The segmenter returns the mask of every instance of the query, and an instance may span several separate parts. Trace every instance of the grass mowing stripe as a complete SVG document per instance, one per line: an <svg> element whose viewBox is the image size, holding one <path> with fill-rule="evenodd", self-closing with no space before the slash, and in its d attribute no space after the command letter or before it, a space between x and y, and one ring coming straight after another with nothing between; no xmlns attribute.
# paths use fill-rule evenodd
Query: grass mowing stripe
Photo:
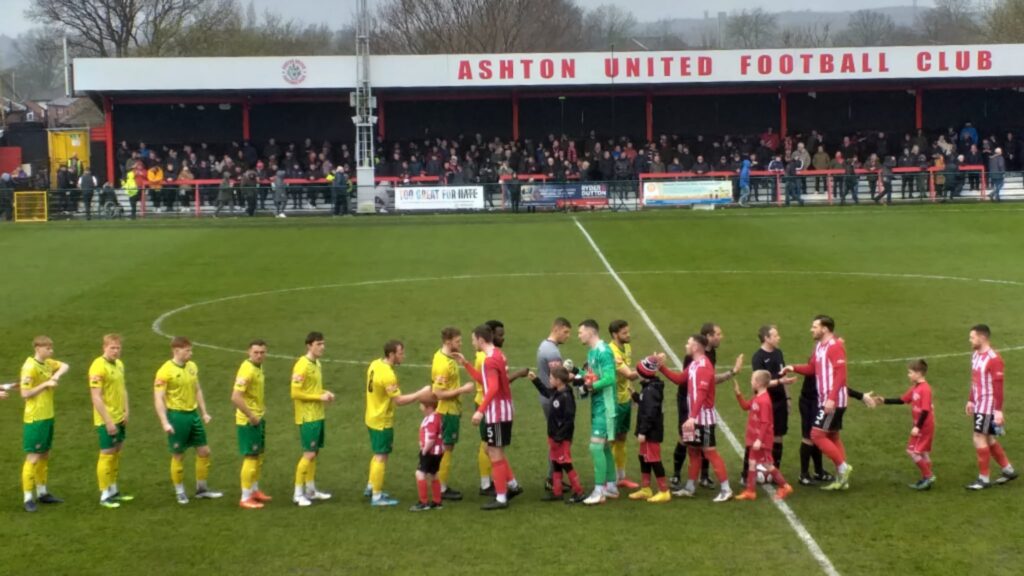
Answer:
<svg viewBox="0 0 1024 576"><path fill-rule="evenodd" d="M621 289L635 310L639 314L660 344L676 365L681 367L682 363L647 313L634 296L631 291L612 266L584 226L574 217L574 222L604 266L609 274ZM784 516L820 566L825 574L829 576L839 576L839 573L805 526L786 503L772 499L773 504ZM744 452L743 448L724 420L719 414L718 421L722 431L738 456L742 457Z"/></svg>

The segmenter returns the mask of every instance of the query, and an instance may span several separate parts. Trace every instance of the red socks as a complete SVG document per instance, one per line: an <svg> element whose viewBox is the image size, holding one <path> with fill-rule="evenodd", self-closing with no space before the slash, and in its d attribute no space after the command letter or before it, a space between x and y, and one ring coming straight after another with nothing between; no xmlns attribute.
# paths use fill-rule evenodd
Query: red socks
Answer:
<svg viewBox="0 0 1024 576"><path fill-rule="evenodd" d="M427 483L425 479L417 479L417 488L419 499L420 504L428 504L428 490Z"/></svg>
<svg viewBox="0 0 1024 576"><path fill-rule="evenodd" d="M841 442L838 446L829 435L820 429L814 428L811 432L811 438L815 446L838 467L845 462L843 451L841 447Z"/></svg>
<svg viewBox="0 0 1024 576"><path fill-rule="evenodd" d="M498 461L492 462L492 476L495 488L496 495L501 496L507 496L507 491L508 481L510 474L506 459Z"/></svg>
<svg viewBox="0 0 1024 576"><path fill-rule="evenodd" d="M562 479L562 471L554 471L552 475L552 493L554 496L561 497L563 494Z"/></svg>
<svg viewBox="0 0 1024 576"><path fill-rule="evenodd" d="M655 478L660 492L666 492L668 489L666 476L659 476Z"/></svg>
<svg viewBox="0 0 1024 576"><path fill-rule="evenodd" d="M724 462L717 450L709 450L705 454L705 458L707 458L711 464L720 483L728 479L727 472Z"/></svg>
<svg viewBox="0 0 1024 576"><path fill-rule="evenodd" d="M688 457L689 455L688 479L692 481L696 482L699 477L703 456L702 450L695 447L687 447Z"/></svg>
<svg viewBox="0 0 1024 576"><path fill-rule="evenodd" d="M781 487L786 485L787 483L784 477L781 472L778 468L773 468L771 475L774 482L777 487Z"/></svg>
<svg viewBox="0 0 1024 576"><path fill-rule="evenodd" d="M641 478L641 486L642 488L646 488L650 487L650 474L648 473L642 473Z"/></svg>
<svg viewBox="0 0 1024 576"><path fill-rule="evenodd" d="M1010 463L1001 445L997 441L989 446L990 451L992 458L994 458L1001 468L1009 467Z"/></svg>
<svg viewBox="0 0 1024 576"><path fill-rule="evenodd" d="M930 460L928 460L923 457L917 461L916 464L920 470L923 478L930 478L932 475L932 469Z"/></svg>
<svg viewBox="0 0 1024 576"><path fill-rule="evenodd" d="M440 482L439 480L435 478L432 483L431 489L432 487L433 502L437 505L441 505L442 499L442 494Z"/></svg>
<svg viewBox="0 0 1024 576"><path fill-rule="evenodd" d="M573 468L568 474L571 486L574 494L582 494L583 490L581 485L577 471Z"/></svg>
<svg viewBox="0 0 1024 576"><path fill-rule="evenodd" d="M984 477L989 477L990 473L989 461L991 454L990 446L981 447L976 449L978 462L979 474Z"/></svg>
<svg viewBox="0 0 1024 576"><path fill-rule="evenodd" d="M752 492L756 490L756 471L752 466L748 472L747 476L746 485L746 489Z"/></svg>

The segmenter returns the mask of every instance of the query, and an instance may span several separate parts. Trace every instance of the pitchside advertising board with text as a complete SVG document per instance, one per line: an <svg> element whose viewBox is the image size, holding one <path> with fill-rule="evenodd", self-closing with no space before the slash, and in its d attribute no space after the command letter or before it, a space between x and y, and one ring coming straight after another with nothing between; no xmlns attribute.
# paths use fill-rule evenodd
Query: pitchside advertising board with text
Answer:
<svg viewBox="0 0 1024 576"><path fill-rule="evenodd" d="M733 201L733 190L731 181L719 180L683 180L662 182L650 181L642 183L642 200L644 206L660 207L667 206L684 206L698 204L726 204Z"/></svg>
<svg viewBox="0 0 1024 576"><path fill-rule="evenodd" d="M559 208L571 206L576 207L604 207L608 205L608 186L604 184L576 183L552 184L525 184L521 186L521 204L525 206L542 206Z"/></svg>
<svg viewBox="0 0 1024 576"><path fill-rule="evenodd" d="M400 187L395 189L395 206L397 210L421 210L432 211L455 210L482 210L484 206L484 188L480 186L437 186L433 187Z"/></svg>

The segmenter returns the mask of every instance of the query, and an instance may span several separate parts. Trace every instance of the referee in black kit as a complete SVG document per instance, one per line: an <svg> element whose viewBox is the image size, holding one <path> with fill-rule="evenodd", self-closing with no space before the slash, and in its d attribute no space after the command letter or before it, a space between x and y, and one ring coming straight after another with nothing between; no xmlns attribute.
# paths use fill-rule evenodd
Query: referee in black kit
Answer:
<svg viewBox="0 0 1024 576"><path fill-rule="evenodd" d="M780 467L783 450L783 438L788 430L788 418L790 407L790 398L788 386L796 381L795 377L781 377L780 372L785 365L783 353L779 346L781 338L776 325L764 325L758 329L758 338L761 344L758 350L753 354L751 362L753 371L762 370L769 371L771 378L768 390L772 402L774 422L774 435L772 451L772 455L775 467ZM749 446L745 452L743 462L743 469L741 478L746 479L749 468Z"/></svg>

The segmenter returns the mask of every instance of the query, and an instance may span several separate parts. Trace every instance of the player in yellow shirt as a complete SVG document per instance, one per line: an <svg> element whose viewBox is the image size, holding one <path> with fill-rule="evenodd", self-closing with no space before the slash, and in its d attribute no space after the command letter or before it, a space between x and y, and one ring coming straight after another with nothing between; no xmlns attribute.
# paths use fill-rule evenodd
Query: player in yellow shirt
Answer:
<svg viewBox="0 0 1024 576"><path fill-rule="evenodd" d="M121 358L122 344L121 337L115 333L103 336L103 354L93 361L89 369L88 377L95 426L97 431L100 451L97 466L97 476L100 493L100 505L107 508L118 508L121 502L131 501L134 497L120 494L117 484L120 456L126 436L126 427L129 416L128 394L125 382L125 369Z"/></svg>
<svg viewBox="0 0 1024 576"><path fill-rule="evenodd" d="M323 389L321 359L325 345L323 333L310 331L305 340L306 354L299 358L293 367L290 388L295 410L295 422L299 426L300 442L303 452L296 469L293 502L300 507L310 506L313 500L326 500L331 498L331 494L317 490L315 483L316 459L319 451L324 444L325 434L325 413L324 404L332 402L335 397L333 393Z"/></svg>
<svg viewBox="0 0 1024 576"><path fill-rule="evenodd" d="M368 429L373 456L370 463L368 484L363 496L371 496L371 506L394 506L399 503L383 491L383 487L388 456L392 452L394 433L394 410L396 405L405 405L418 401L421 393L430 390L429 385L413 394L402 395L394 368L404 361L404 346L401 341L391 340L384 345L384 356L371 362L367 370L365 423Z"/></svg>
<svg viewBox="0 0 1024 576"><path fill-rule="evenodd" d="M442 439L444 450L438 474L443 499L455 501L462 500L462 493L451 488L448 484L454 450L459 438L462 407L460 395L473 392L475 386L472 382L462 385L460 378L460 364L453 355L460 353L462 339L460 329L453 327L446 327L441 332L442 347L434 354L431 372L431 385L433 394L438 400L436 411L442 419Z"/></svg>
<svg viewBox="0 0 1024 576"><path fill-rule="evenodd" d="M20 377L20 391L25 403L23 423L23 448L27 455L22 471L22 483L25 511L36 512L36 494L40 503L47 504L64 502L50 493L47 488L49 452L52 444L54 424L54 391L60 379L69 369L68 365L53 358L53 341L45 336L38 336L33 341L34 355L26 359L22 367Z"/></svg>
<svg viewBox="0 0 1024 576"><path fill-rule="evenodd" d="M614 320L609 325L610 340L609 345L615 359L616 383L615 435L610 445L616 469L616 486L631 490L639 488L638 484L627 478L625 469L627 460L626 443L631 424L632 398L633 389L631 382L639 378L632 361L632 354L630 328L626 320Z"/></svg>
<svg viewBox="0 0 1024 576"><path fill-rule="evenodd" d="M167 435L169 449L171 453L171 477L178 503L184 505L189 503L184 486L184 453L189 448L195 448L196 458L196 499L215 499L224 496L221 492L210 489L207 484L210 466L211 451L207 442L205 426L212 418L208 412L198 376L198 368L192 360L192 345L188 339L180 336L171 340L172 359L165 362L157 372L154 383L154 405L162 428Z"/></svg>
<svg viewBox="0 0 1024 576"><path fill-rule="evenodd" d="M231 396L232 402L236 408L236 426L239 450L243 458L241 473L241 491L240 507L248 509L258 509L273 498L260 491L259 484L264 457L266 431L265 426L265 414L264 381L263 363L267 353L267 345L265 341L258 339L249 344L247 355L237 372Z"/></svg>

